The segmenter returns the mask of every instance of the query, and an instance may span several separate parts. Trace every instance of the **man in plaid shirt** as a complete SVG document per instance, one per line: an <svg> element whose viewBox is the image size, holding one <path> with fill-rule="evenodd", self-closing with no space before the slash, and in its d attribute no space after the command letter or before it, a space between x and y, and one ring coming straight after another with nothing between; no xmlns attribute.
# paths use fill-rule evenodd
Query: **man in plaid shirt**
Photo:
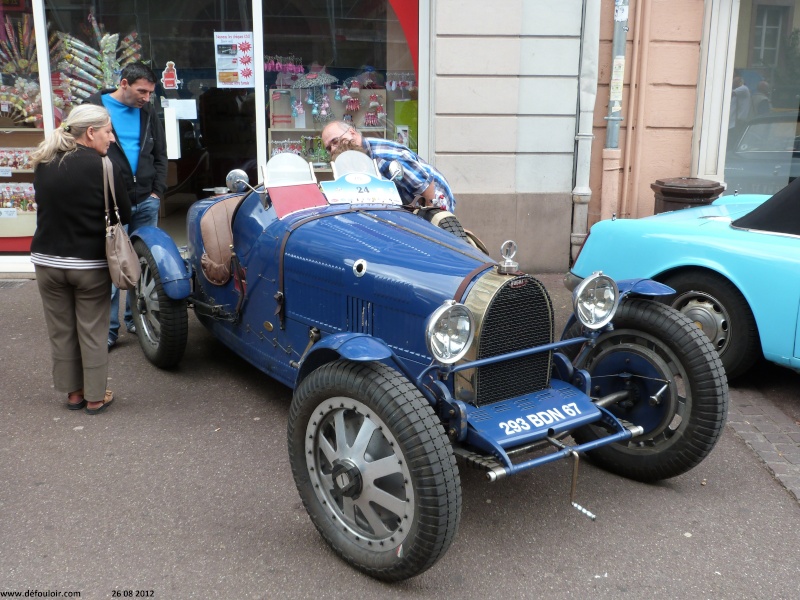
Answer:
<svg viewBox="0 0 800 600"><path fill-rule="evenodd" d="M339 150L351 148L363 148L371 158L375 159L381 173L385 178L390 179L389 164L396 160L403 168L403 178L396 182L397 187L404 204L412 204L416 201L421 206L436 207L454 213L456 202L449 185L443 175L407 147L394 141L378 138L366 138L352 126L342 121L333 121L324 127L321 134L323 144L329 153Z"/></svg>

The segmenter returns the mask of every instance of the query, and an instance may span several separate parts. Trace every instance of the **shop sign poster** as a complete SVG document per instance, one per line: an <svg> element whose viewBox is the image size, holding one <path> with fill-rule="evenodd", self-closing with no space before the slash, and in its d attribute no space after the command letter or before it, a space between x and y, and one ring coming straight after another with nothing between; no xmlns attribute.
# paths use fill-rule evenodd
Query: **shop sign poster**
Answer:
<svg viewBox="0 0 800 600"><path fill-rule="evenodd" d="M217 88L254 88L253 58L253 32L215 32L214 37L217 80Z"/></svg>

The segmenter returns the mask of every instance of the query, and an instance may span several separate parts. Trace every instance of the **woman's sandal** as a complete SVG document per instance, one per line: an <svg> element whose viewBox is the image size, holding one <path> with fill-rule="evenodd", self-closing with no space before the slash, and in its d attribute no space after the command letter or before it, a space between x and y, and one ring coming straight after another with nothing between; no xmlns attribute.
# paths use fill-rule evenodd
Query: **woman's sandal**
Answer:
<svg viewBox="0 0 800 600"><path fill-rule="evenodd" d="M68 394L67 408L70 410L79 410L85 407L87 403L83 395L83 389L78 390Z"/></svg>
<svg viewBox="0 0 800 600"><path fill-rule="evenodd" d="M98 403L94 402L90 404L99 404L99 406L95 408L89 408L88 405L85 409L86 414L94 415L104 411L114 400L113 392L110 390L106 390L103 400Z"/></svg>

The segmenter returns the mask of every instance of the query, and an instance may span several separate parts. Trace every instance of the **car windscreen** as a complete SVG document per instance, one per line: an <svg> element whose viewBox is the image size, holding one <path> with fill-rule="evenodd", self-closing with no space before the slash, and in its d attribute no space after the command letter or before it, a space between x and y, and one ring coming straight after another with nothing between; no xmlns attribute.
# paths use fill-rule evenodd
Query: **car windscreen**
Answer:
<svg viewBox="0 0 800 600"><path fill-rule="evenodd" d="M800 235L800 178L796 178L768 200L746 215L732 222L735 227L796 235Z"/></svg>
<svg viewBox="0 0 800 600"><path fill-rule="evenodd" d="M794 152L798 150L795 146L797 138L796 128L798 124L794 118L790 120L769 118L750 123L741 138L735 150L739 153L746 152Z"/></svg>

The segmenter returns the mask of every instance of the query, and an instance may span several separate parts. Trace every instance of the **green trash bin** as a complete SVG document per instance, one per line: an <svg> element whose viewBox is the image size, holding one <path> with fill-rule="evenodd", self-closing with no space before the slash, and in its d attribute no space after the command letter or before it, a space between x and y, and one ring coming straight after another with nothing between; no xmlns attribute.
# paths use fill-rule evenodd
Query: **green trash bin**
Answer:
<svg viewBox="0 0 800 600"><path fill-rule="evenodd" d="M651 186L655 193L655 205L654 210L655 214L709 204L721 195L725 188L720 182L698 178L678 177L657 180Z"/></svg>

